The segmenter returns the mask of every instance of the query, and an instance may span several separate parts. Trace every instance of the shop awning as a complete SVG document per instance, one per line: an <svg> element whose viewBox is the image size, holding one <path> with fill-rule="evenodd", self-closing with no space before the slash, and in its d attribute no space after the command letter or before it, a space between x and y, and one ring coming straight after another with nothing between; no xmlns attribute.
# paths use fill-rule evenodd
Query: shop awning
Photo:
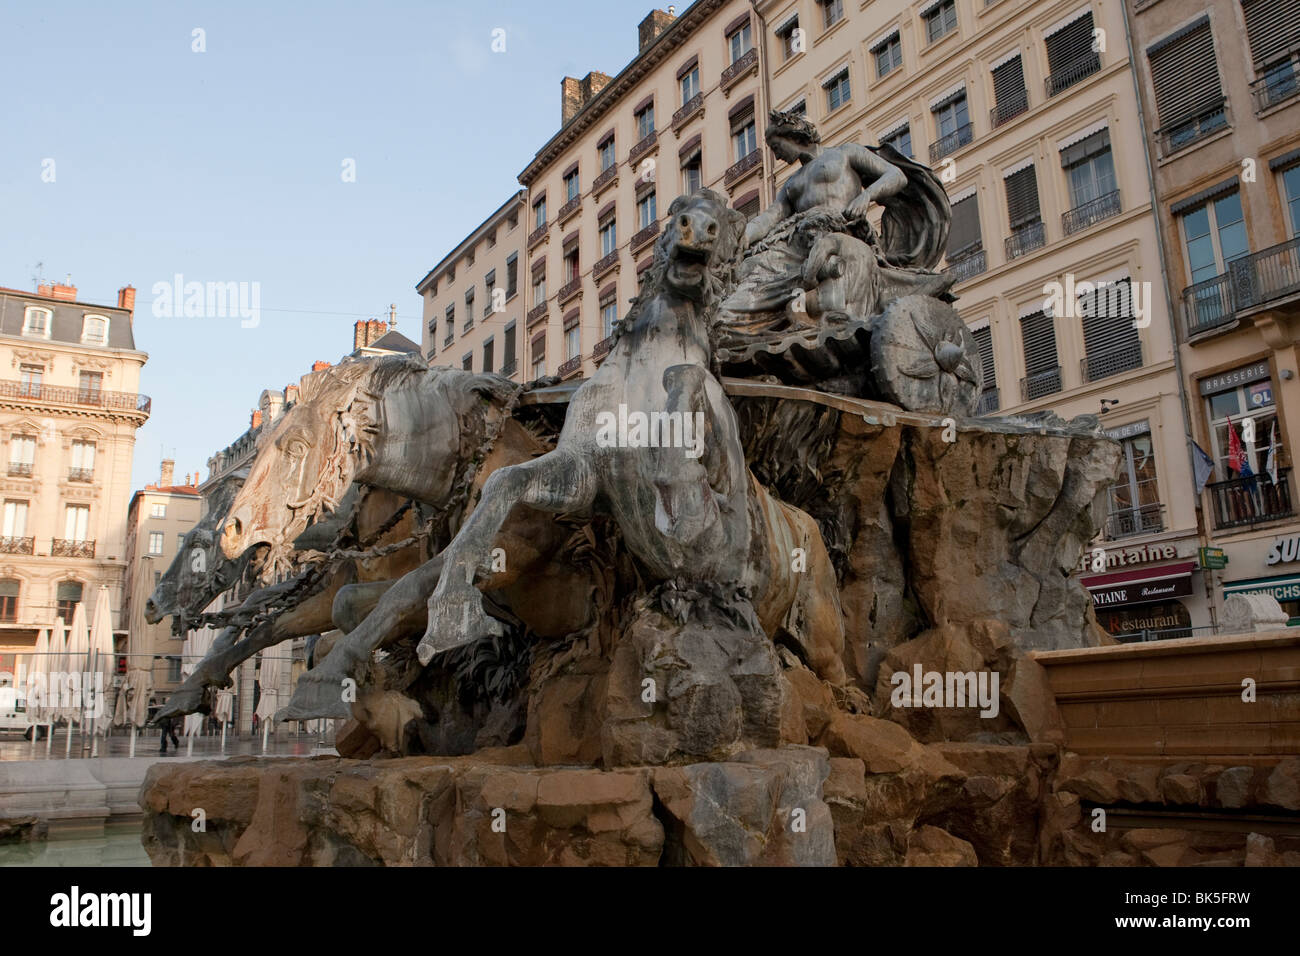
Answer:
<svg viewBox="0 0 1300 956"><path fill-rule="evenodd" d="M1164 600L1171 597L1191 595L1192 591L1190 575L1197 565L1193 559L1153 567L1081 576L1080 581L1091 594L1095 605L1099 608Z"/></svg>

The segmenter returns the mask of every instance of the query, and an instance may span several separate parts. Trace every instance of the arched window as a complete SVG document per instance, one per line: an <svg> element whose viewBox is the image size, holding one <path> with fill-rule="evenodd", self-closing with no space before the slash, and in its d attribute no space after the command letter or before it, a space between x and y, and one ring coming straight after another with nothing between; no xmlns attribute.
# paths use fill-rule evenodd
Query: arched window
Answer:
<svg viewBox="0 0 1300 956"><path fill-rule="evenodd" d="M83 593L83 585L75 581L65 581L58 585L56 596L58 615L64 620L65 626L70 622L77 605L82 601Z"/></svg>
<svg viewBox="0 0 1300 956"><path fill-rule="evenodd" d="M107 316L96 314L85 314L84 319L81 343L89 345L106 346L108 342L109 325L110 321Z"/></svg>
<svg viewBox="0 0 1300 956"><path fill-rule="evenodd" d="M23 330L23 335L41 338L49 338L52 318L52 310L36 307L29 307L25 310Z"/></svg>
<svg viewBox="0 0 1300 956"><path fill-rule="evenodd" d="M17 620L17 608L21 585L17 579L0 579L0 621L7 622L13 622Z"/></svg>

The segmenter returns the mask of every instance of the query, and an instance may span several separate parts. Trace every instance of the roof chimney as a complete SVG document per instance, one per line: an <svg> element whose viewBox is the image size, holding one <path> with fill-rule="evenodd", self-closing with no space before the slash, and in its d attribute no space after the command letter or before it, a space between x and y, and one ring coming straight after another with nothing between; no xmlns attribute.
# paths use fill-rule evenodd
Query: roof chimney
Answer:
<svg viewBox="0 0 1300 956"><path fill-rule="evenodd" d="M161 460L159 487L168 487L172 485L174 474L174 465L175 463L173 459L165 459Z"/></svg>
<svg viewBox="0 0 1300 956"><path fill-rule="evenodd" d="M136 291L133 286L129 285L118 290L118 307L133 313L135 301Z"/></svg>
<svg viewBox="0 0 1300 956"><path fill-rule="evenodd" d="M572 77L563 77L562 82L562 125L568 124L612 79L609 75L598 71L590 71L582 80Z"/></svg>
<svg viewBox="0 0 1300 956"><path fill-rule="evenodd" d="M313 363L312 370L314 373L331 367L331 363L326 361L318 360Z"/></svg>
<svg viewBox="0 0 1300 956"><path fill-rule="evenodd" d="M76 301L78 289L72 285L69 276L64 284L54 283L38 283L37 295L68 301Z"/></svg>
<svg viewBox="0 0 1300 956"><path fill-rule="evenodd" d="M643 51L657 39L675 20L675 7L670 6L667 12L659 10L652 10L640 23L638 29L639 51Z"/></svg>
<svg viewBox="0 0 1300 956"><path fill-rule="evenodd" d="M263 414L260 409L252 411L250 418L250 429L256 429L261 426L263 419Z"/></svg>

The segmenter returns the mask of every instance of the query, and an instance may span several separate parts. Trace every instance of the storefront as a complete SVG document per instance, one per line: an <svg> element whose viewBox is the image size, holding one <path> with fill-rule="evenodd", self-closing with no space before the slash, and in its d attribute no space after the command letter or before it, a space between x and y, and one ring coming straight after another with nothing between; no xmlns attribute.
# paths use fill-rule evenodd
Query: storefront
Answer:
<svg viewBox="0 0 1300 956"><path fill-rule="evenodd" d="M1093 598L1094 612L1098 623L1122 642L1192 637L1192 614L1187 602L1196 594L1192 574L1199 569L1193 559L1129 570L1080 576L1080 581Z"/></svg>
<svg viewBox="0 0 1300 956"><path fill-rule="evenodd" d="M1300 572L1271 577L1251 579L1224 583L1223 592L1225 599L1233 594L1267 594L1273 596L1289 616L1288 626L1300 625Z"/></svg>

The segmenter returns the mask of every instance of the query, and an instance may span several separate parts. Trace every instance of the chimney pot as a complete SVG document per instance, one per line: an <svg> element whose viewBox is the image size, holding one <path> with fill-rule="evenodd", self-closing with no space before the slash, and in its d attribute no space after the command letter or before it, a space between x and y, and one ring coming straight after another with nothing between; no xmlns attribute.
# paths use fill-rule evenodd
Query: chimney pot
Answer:
<svg viewBox="0 0 1300 956"><path fill-rule="evenodd" d="M136 290L133 286L129 285L118 290L118 307L133 313L136 294Z"/></svg>
<svg viewBox="0 0 1300 956"><path fill-rule="evenodd" d="M667 12L660 10L652 10L641 22L638 27L639 51L643 51L657 39L672 23L675 19L675 8L670 6Z"/></svg>
<svg viewBox="0 0 1300 956"><path fill-rule="evenodd" d="M318 360L313 363L312 370L314 372L320 371L331 367L331 363L327 361Z"/></svg>
<svg viewBox="0 0 1300 956"><path fill-rule="evenodd" d="M165 459L161 460L159 487L164 487L171 486L173 482L175 461L172 459Z"/></svg>

